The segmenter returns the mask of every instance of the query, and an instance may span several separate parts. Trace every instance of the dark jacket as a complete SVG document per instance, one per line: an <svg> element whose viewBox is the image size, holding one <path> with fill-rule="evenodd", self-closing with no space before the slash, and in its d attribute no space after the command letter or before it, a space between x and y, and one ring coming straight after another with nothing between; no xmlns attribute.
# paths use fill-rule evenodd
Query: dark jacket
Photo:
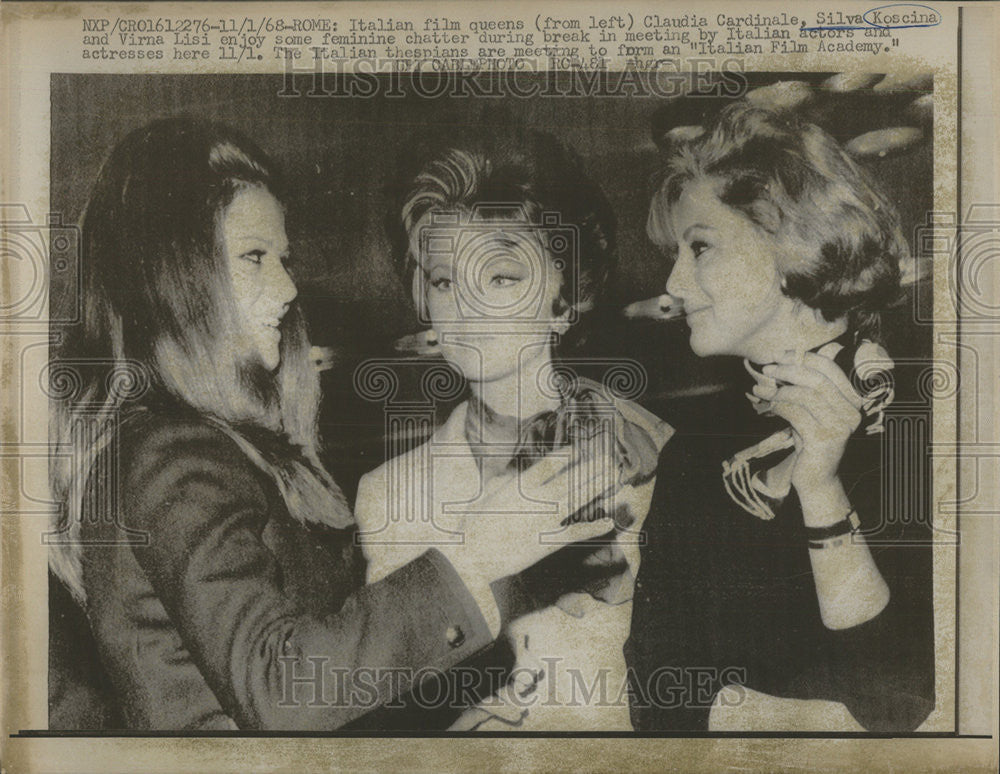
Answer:
<svg viewBox="0 0 1000 774"><path fill-rule="evenodd" d="M762 520L738 507L725 492L721 462L783 426L780 419L756 416L740 390L699 399L676 421L678 432L662 453L651 509L644 526L647 538L638 575L631 632L625 651L632 681L632 719L636 730L707 730L710 706L723 685L741 684L763 693L790 698L841 701L863 727L876 731L916 729L934 707L934 667L929 502L926 491L891 498L883 493L882 456L887 438L891 449L908 448L907 484L929 487L925 436L901 437L893 425L886 436L857 434L849 443L839 474L850 499L859 514L875 561L890 589L890 604L872 620L847 630L828 630L821 620L801 510L793 489L771 521Z"/></svg>
<svg viewBox="0 0 1000 774"><path fill-rule="evenodd" d="M445 557L433 549L374 585L362 586L365 568L352 531L305 527L291 518L272 480L259 470L225 433L191 413L180 410L140 410L121 423L117 474L105 468L100 481L111 482L118 502L82 524L83 573L89 619L101 661L112 683L125 728L162 730L234 728L333 730L407 693L421 670L447 670L492 643L489 628L469 592Z"/></svg>

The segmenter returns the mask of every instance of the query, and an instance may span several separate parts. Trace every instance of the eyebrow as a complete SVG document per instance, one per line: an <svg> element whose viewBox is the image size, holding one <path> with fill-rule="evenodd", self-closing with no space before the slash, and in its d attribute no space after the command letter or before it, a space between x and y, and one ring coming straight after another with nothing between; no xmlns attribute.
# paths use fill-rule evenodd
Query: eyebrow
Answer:
<svg viewBox="0 0 1000 774"><path fill-rule="evenodd" d="M273 244L271 240L263 237L258 236L252 233L238 233L233 235L234 240L249 241L253 241L265 243L269 245Z"/></svg>
<svg viewBox="0 0 1000 774"><path fill-rule="evenodd" d="M450 274L452 273L452 267L449 261L437 260L432 262L425 267L423 267L424 272L428 275L438 268L442 268Z"/></svg>
<svg viewBox="0 0 1000 774"><path fill-rule="evenodd" d="M689 237L690 232L696 229L701 229L710 231L714 231L714 228L705 224L699 223L695 223L690 226L684 231L682 235L682 239L687 240Z"/></svg>
<svg viewBox="0 0 1000 774"><path fill-rule="evenodd" d="M269 239L252 234L236 234L232 237L234 242L243 243L247 243L251 242L262 243L268 246L268 249L274 249L275 243ZM290 253L290 244L286 243L282 249L276 252L285 253Z"/></svg>
<svg viewBox="0 0 1000 774"><path fill-rule="evenodd" d="M501 234L496 237L496 241L500 244L506 247L515 247L519 246L519 242L513 238L505 234Z"/></svg>

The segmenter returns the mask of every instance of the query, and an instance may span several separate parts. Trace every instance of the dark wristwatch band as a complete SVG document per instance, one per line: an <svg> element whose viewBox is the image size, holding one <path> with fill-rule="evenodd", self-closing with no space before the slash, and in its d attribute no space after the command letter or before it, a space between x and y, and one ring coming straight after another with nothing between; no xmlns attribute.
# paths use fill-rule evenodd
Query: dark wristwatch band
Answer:
<svg viewBox="0 0 1000 774"><path fill-rule="evenodd" d="M843 519L831 525L824 527L806 527L806 535L811 547L823 547L812 545L815 543L819 543L844 536L854 532L858 530L860 526L860 520L857 514L856 510L852 509Z"/></svg>

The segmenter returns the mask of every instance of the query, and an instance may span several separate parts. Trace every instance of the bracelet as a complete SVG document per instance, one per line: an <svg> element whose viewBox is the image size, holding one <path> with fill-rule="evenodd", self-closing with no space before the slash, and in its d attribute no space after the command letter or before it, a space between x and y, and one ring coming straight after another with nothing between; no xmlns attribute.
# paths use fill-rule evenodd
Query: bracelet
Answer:
<svg viewBox="0 0 1000 774"><path fill-rule="evenodd" d="M818 549L841 546L846 540L846 536L851 535L860 528L860 520L855 509L851 509L843 519L829 526L818 528L806 527L806 533L809 548Z"/></svg>
<svg viewBox="0 0 1000 774"><path fill-rule="evenodd" d="M845 536L841 537L833 538L823 542L815 542L811 541L807 543L810 549L819 549L819 550L839 547L848 542L849 538Z"/></svg>

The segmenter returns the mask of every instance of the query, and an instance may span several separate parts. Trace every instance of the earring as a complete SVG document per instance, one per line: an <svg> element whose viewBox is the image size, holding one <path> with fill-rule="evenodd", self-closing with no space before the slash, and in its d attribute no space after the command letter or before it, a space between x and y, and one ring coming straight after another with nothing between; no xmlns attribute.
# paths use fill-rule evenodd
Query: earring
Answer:
<svg viewBox="0 0 1000 774"><path fill-rule="evenodd" d="M435 329L431 328L425 332L425 339L426 343L430 346L436 346L438 342L438 335Z"/></svg>

